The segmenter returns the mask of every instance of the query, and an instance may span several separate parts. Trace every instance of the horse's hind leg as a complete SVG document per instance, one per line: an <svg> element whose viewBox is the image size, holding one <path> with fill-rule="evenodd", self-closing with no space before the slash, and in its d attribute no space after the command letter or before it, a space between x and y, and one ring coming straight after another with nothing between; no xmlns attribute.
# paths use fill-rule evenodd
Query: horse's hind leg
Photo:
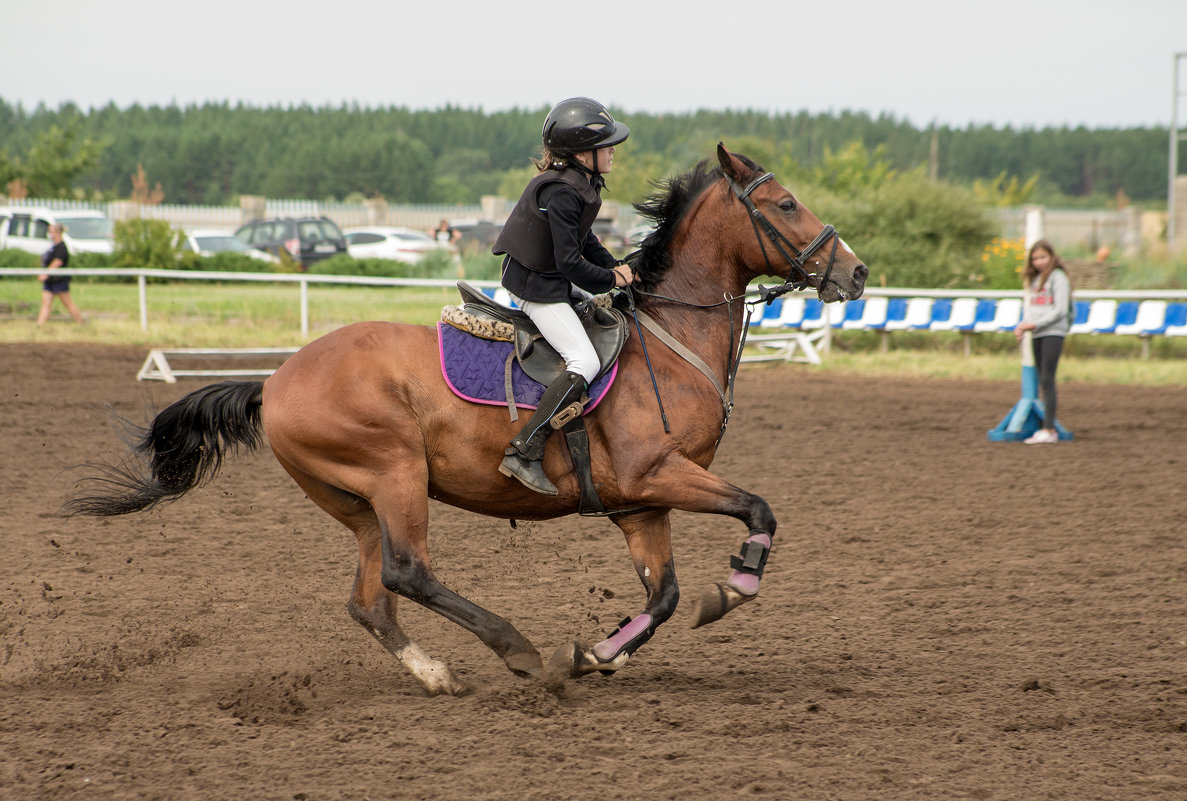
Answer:
<svg viewBox="0 0 1187 801"><path fill-rule="evenodd" d="M351 617L373 635L384 648L393 654L430 695L444 694L459 695L467 691L469 687L453 673L445 663L432 658L403 633L397 622L397 595L384 587L381 580L382 566L380 526L372 513L370 525L355 528L360 550L360 560L348 607Z"/></svg>
<svg viewBox="0 0 1187 801"><path fill-rule="evenodd" d="M281 463L312 501L356 534L359 550L359 560L354 585L347 606L350 616L361 625L387 650L394 655L428 694L463 694L469 688L443 662L433 659L418 645L403 633L397 621L397 595L384 587L381 580L382 564L381 527L374 510L364 499L337 489L305 474L281 459Z"/></svg>
<svg viewBox="0 0 1187 801"><path fill-rule="evenodd" d="M381 583L387 590L404 596L456 623L471 632L498 655L512 672L522 676L540 676L543 671L542 660L533 645L509 622L447 588L436 579L430 567L427 546L427 526L428 508L426 487L421 486L415 491L407 487L399 488L392 497L374 497L370 500L378 516L382 534ZM415 485L415 480L405 483Z"/></svg>

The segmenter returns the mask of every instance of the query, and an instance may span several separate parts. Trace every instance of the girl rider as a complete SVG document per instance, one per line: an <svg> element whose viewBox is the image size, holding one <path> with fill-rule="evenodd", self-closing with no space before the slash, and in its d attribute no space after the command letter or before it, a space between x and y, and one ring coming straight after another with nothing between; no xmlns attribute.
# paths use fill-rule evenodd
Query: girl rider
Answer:
<svg viewBox="0 0 1187 801"><path fill-rule="evenodd" d="M543 155L536 163L539 172L528 184L491 249L497 255L504 255L501 283L565 362L566 371L547 387L533 416L511 442L498 471L545 495L559 494L541 467L546 442L553 429L549 422L560 411L579 401L600 370L599 359L572 305L585 299L584 293L599 294L634 283L635 277L630 267L614 258L590 231L601 205L602 176L611 171L615 147L629 137L629 127L615 120L604 106L591 98L577 97L559 102L548 114L542 130Z"/></svg>

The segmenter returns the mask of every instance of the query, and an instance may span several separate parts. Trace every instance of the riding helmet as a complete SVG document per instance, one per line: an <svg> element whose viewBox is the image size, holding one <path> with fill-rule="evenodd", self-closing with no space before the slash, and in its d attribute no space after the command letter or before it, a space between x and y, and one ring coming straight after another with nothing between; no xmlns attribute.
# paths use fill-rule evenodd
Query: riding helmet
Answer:
<svg viewBox="0 0 1187 801"><path fill-rule="evenodd" d="M617 145L627 139L630 132L627 125L615 121L604 105L588 97L576 97L561 101L552 108L545 120L542 135L544 145L555 155L567 155Z"/></svg>

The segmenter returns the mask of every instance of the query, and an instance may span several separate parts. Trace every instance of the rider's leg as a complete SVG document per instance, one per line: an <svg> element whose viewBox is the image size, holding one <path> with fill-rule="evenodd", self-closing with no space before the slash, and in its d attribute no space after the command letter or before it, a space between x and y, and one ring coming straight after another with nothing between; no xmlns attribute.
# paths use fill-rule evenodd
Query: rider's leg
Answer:
<svg viewBox="0 0 1187 801"><path fill-rule="evenodd" d="M547 438L555 430L549 423L560 411L580 401L592 380L597 376L600 366L597 355L573 309L568 303L535 303L516 299L544 337L566 361L566 371L548 386L532 417L511 442L499 470L504 475L516 478L527 487L543 494L556 495L558 491L543 471L542 462Z"/></svg>

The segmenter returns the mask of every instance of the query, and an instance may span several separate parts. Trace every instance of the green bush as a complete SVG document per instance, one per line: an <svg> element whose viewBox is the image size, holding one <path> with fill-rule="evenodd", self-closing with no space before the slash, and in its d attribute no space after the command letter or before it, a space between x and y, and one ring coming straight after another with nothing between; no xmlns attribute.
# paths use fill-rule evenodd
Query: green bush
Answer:
<svg viewBox="0 0 1187 801"><path fill-rule="evenodd" d="M244 253L228 251L216 253L211 256L201 256L192 252L183 253L179 265L180 269L206 271L255 273L262 272L279 272L283 271L279 263L256 258Z"/></svg>
<svg viewBox="0 0 1187 801"><path fill-rule="evenodd" d="M41 267L40 257L36 254L13 248L0 250L0 267L19 269L35 269Z"/></svg>
<svg viewBox="0 0 1187 801"><path fill-rule="evenodd" d="M69 266L82 269L99 269L110 268L114 266L114 254L91 252L80 252L70 252Z"/></svg>
<svg viewBox="0 0 1187 801"><path fill-rule="evenodd" d="M320 275L344 275L401 278L436 279L453 279L463 276L480 280L498 277L498 258L488 254L477 253L461 258L447 252L433 252L414 264L386 259L357 259L340 254L311 265L308 272Z"/></svg>
<svg viewBox="0 0 1187 801"><path fill-rule="evenodd" d="M345 254L339 254L310 265L307 272L311 274L377 277L405 277L403 270L406 265L396 261L383 259L355 259Z"/></svg>
<svg viewBox="0 0 1187 801"><path fill-rule="evenodd" d="M810 204L821 219L832 223L871 271L870 285L928 288L972 288L981 284L982 277L969 271L969 265L980 265L982 251L995 235L995 226L986 214L983 204L969 191L952 185L928 180L919 170L893 176L877 187L845 196L821 190Z"/></svg>
<svg viewBox="0 0 1187 801"><path fill-rule="evenodd" d="M115 239L113 265L120 268L177 269L181 262L183 233L174 231L168 223L162 220L134 219L116 222L114 230Z"/></svg>

